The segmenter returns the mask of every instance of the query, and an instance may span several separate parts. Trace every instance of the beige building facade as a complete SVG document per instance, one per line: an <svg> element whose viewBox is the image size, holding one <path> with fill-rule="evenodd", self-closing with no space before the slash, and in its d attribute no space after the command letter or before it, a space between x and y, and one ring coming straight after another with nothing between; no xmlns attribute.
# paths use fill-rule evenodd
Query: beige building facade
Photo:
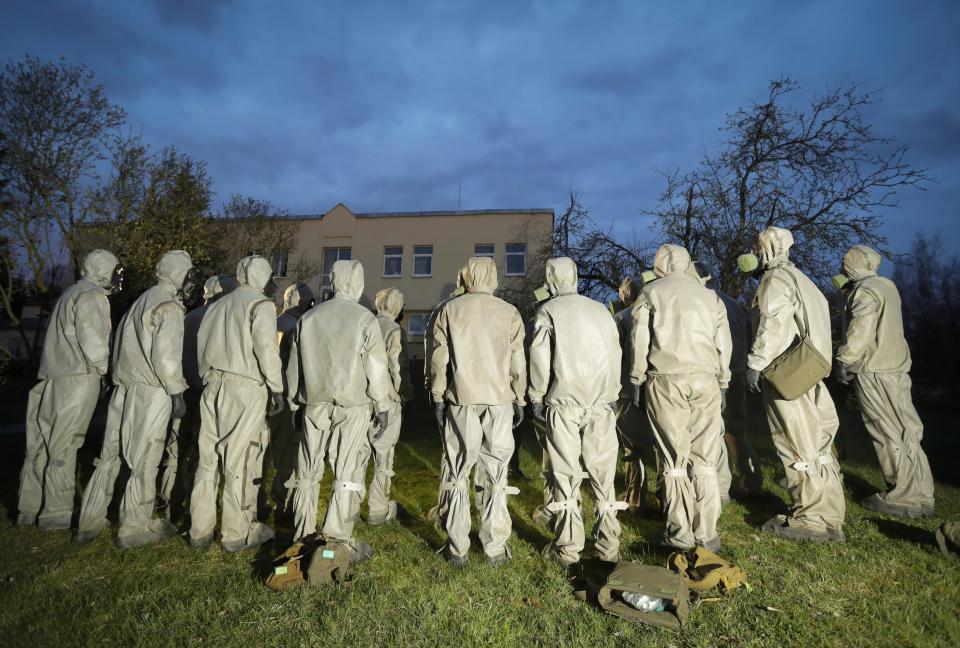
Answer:
<svg viewBox="0 0 960 648"><path fill-rule="evenodd" d="M365 276L364 304L371 305L375 294L383 288L397 287L405 296L405 316L402 325L407 330L411 357L423 358L422 339L427 319L434 306L453 291L457 273L470 256L483 255L492 257L498 265L500 289L511 290L527 285L535 271L534 262L550 244L555 212L550 209L528 209L422 212L356 213L341 203L323 215L291 217L301 222L297 247L285 259L273 262L278 276L275 280L281 291L294 280L306 281L319 297L329 286L329 270L337 259L357 259L363 264ZM308 278L287 276L287 268L297 268L299 261L306 261L321 269L319 273Z"/></svg>

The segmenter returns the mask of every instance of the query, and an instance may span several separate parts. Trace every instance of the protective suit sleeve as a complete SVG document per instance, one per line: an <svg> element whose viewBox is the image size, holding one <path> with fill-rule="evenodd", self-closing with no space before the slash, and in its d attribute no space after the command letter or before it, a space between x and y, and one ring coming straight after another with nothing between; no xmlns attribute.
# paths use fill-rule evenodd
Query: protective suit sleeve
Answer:
<svg viewBox="0 0 960 648"><path fill-rule="evenodd" d="M537 313L534 320L530 350L530 370L528 396L531 403L541 403L549 387L552 367L553 323L545 308L541 308Z"/></svg>
<svg viewBox="0 0 960 648"><path fill-rule="evenodd" d="M179 304L171 301L160 304L154 309L152 316L154 329L151 353L151 363L157 378L168 395L180 394L187 389L182 367L184 328L184 308Z"/></svg>
<svg viewBox="0 0 960 648"><path fill-rule="evenodd" d="M526 400L525 395L527 384L526 360L524 350L524 339L525 333L523 323L519 312L514 310L512 314L510 347L511 351L510 373L512 390L514 395L514 402L522 406Z"/></svg>
<svg viewBox="0 0 960 648"><path fill-rule="evenodd" d="M251 329L254 353L261 373L269 391L276 393L283 393L283 386L281 372L281 364L277 342L276 311L273 302L265 299L253 305L251 313Z"/></svg>
<svg viewBox="0 0 960 648"><path fill-rule="evenodd" d="M285 372L287 393L285 395L289 406L294 410L298 408L300 404L297 400L300 378L299 345L299 340L301 327L298 321L296 329L286 335L289 345L289 353Z"/></svg>
<svg viewBox="0 0 960 648"><path fill-rule="evenodd" d="M783 279L773 275L767 275L758 289L757 302L759 313L759 323L751 352L748 358L748 367L762 372L786 349L793 340L795 326L793 326L795 307L792 289Z"/></svg>
<svg viewBox="0 0 960 648"><path fill-rule="evenodd" d="M106 296L99 292L91 290L80 294L76 300L75 321L75 326L78 342L84 357L89 368L99 375L105 375L109 368L111 323L109 302Z"/></svg>
<svg viewBox="0 0 960 648"><path fill-rule="evenodd" d="M447 367L449 360L449 348L446 310L442 309L437 317L433 329L433 339L431 361L431 381L430 386L433 403L442 402L447 386Z"/></svg>
<svg viewBox="0 0 960 648"><path fill-rule="evenodd" d="M719 362L719 369L718 380L720 388L724 389L728 388L731 377L730 363L731 363L733 343L726 307L721 299L717 298L716 313L716 320L717 322L714 337L715 345L718 352Z"/></svg>
<svg viewBox="0 0 960 648"><path fill-rule="evenodd" d="M395 390L399 393L401 389L400 356L401 352L400 331L399 326L389 331L384 337L384 342L387 361L391 382Z"/></svg>
<svg viewBox="0 0 960 648"><path fill-rule="evenodd" d="M616 322L611 319L609 329L608 337L609 339L608 346L610 373L608 378L606 402L616 402L619 398L620 392L622 385L621 381L622 363L622 349L620 345L620 335Z"/></svg>
<svg viewBox="0 0 960 648"><path fill-rule="evenodd" d="M882 305L878 297L870 291L863 288L857 288L852 294L849 303L850 320L847 327L845 343L838 348L837 359L842 363L849 365L857 365L862 359L868 347L876 337Z"/></svg>
<svg viewBox="0 0 960 648"><path fill-rule="evenodd" d="M368 383L367 395L375 403L377 412L389 410L389 384L390 376L384 340L375 318L371 317L364 325L362 360Z"/></svg>
<svg viewBox="0 0 960 648"><path fill-rule="evenodd" d="M407 352L407 340L405 332L402 327L399 330L399 344L400 348L398 357L399 379L399 387L398 391L402 402L409 402L413 400L415 395L410 377L409 366L409 358Z"/></svg>
<svg viewBox="0 0 960 648"><path fill-rule="evenodd" d="M649 351L650 339L649 325L650 315L650 306L644 294L638 299L632 312L633 324L631 335L633 354L631 365L630 382L634 385L642 384L645 380L648 366L647 360Z"/></svg>

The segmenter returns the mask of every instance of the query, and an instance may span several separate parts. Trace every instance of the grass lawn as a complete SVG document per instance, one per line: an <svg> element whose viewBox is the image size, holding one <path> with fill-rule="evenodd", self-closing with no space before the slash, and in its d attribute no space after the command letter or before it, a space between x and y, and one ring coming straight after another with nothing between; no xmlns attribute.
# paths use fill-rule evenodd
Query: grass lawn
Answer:
<svg viewBox="0 0 960 648"><path fill-rule="evenodd" d="M375 547L376 557L358 566L353 586L346 588L307 588L275 594L260 583L257 565L281 547L227 555L216 546L202 553L193 552L181 537L141 550L119 552L106 532L92 544L76 548L67 533L13 528L18 476L23 455L22 436L0 438L0 645L99 645L440 646L960 646L960 560L942 558L932 544L932 532L942 519L960 519L960 490L949 453L958 451L955 415L922 412L928 426L926 446L937 476L955 483L938 482L936 520L904 521L869 513L855 503L884 484L856 413L843 413L848 542L842 546L793 543L759 534L759 524L784 508L786 493L777 484L783 472L758 417L752 438L764 462L766 498L726 505L720 521L724 556L744 568L754 586L693 609L688 627L678 633L631 625L577 600L565 570L542 561L538 551L550 538L529 517L540 498L539 450L530 430L525 434L522 467L534 479L519 483L521 495L510 499L515 532L510 544L515 559L499 571L485 565L475 534L470 566L461 572L448 567L439 554L445 537L423 518L436 499L440 445L426 407L417 403L408 417L397 453L394 496L409 513L404 520L373 529L360 521L355 533ZM660 525L656 519L622 516L624 558L663 566L667 553L649 547L643 539ZM92 431L81 454L82 480L87 480L100 437ZM329 493L330 476L327 470L323 493Z"/></svg>

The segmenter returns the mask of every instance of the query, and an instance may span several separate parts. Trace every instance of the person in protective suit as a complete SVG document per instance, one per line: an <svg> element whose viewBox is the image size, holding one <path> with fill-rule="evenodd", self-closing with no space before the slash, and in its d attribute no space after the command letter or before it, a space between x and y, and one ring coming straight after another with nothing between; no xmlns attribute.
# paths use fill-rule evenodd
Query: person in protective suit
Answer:
<svg viewBox="0 0 960 648"><path fill-rule="evenodd" d="M473 257L468 260L464 278L468 293L447 303L439 313L434 328L431 394L437 420L444 428L444 469L440 491L449 491L448 510L443 522L448 536L444 557L457 567L468 563L471 523L467 481L476 463L480 462L483 475L477 477L477 485L485 490L483 510L479 511L480 538L490 565L499 567L511 558L507 544L512 528L506 496L520 492L507 484L508 463L515 447L511 427L522 423L526 383L523 322L516 308L492 294L497 286L497 269L493 260L486 257Z"/></svg>
<svg viewBox="0 0 960 648"><path fill-rule="evenodd" d="M368 523L375 526L397 519L397 502L390 500L395 447L400 435L402 419L402 405L413 400L413 389L410 382L405 333L398 322L402 315L404 300L403 294L397 288L388 288L378 292L374 299L378 314L376 320L383 336L390 379L389 392L388 427L385 432L380 430L375 419L369 429L368 435L374 466L373 476L368 493Z"/></svg>
<svg viewBox="0 0 960 648"><path fill-rule="evenodd" d="M870 247L858 245L848 251L843 259L842 274L850 280L846 291L849 319L844 342L837 351L837 373L842 383L854 382L864 424L872 439L884 477L889 487L888 492L872 494L860 503L864 508L886 514L910 517L926 517L934 514L934 482L927 458L921 446L923 426L912 402L910 377L911 357L904 335L899 292L892 280L876 275L882 257Z"/></svg>
<svg viewBox="0 0 960 648"><path fill-rule="evenodd" d="M187 411L184 396L187 386L182 370L184 306L194 288L193 267L189 254L180 249L163 254L156 266L157 283L141 295L121 318L114 345L112 378L115 387L110 400L103 443L96 467L83 495L76 539L78 543L90 542L108 526L107 513L122 460L130 471L120 509L120 523L116 543L120 549L129 549L155 543L176 534L176 529L168 520L154 517L157 475L167 438L167 427L171 418L181 419Z"/></svg>
<svg viewBox="0 0 960 648"><path fill-rule="evenodd" d="M183 393L188 412L180 419L172 419L168 434L160 482L159 507L165 511L168 520L174 521L185 511L189 492L192 487L196 464L196 446L201 422L199 404L204 385L198 369L197 348L197 337L202 319L208 308L214 301L234 288L236 284L234 278L227 275L215 275L208 278L204 284L202 294L203 304L188 312L184 318L183 355L183 374L189 388Z"/></svg>
<svg viewBox="0 0 960 648"><path fill-rule="evenodd" d="M584 528L580 494L581 480L588 477L596 503L593 529L596 551L601 560L616 563L619 559L620 526L616 518L617 510L627 510L627 503L616 500L614 483L618 451L615 410L620 390L621 353L617 327L606 308L598 302L577 294L577 267L571 258L563 257L548 260L545 269L545 284L552 297L538 310L533 327L533 339L530 349L530 383L528 393L535 418L547 423L546 439L552 473L553 499L548 508L553 514L554 540L544 553L567 567L578 562L584 546Z"/></svg>
<svg viewBox="0 0 960 648"><path fill-rule="evenodd" d="M749 348L749 335L748 312L738 301L715 286L708 285L712 279L711 273L699 262L694 262L693 267L702 284L712 290L721 300L725 307L732 340L731 377L723 412L724 442L721 446L721 457L717 466L721 500L728 503L733 480L732 467L736 467L740 473L742 489L751 496L761 496L763 477L759 459L746 433L748 424L747 397L745 378Z"/></svg>
<svg viewBox="0 0 960 648"><path fill-rule="evenodd" d="M263 453L269 436L265 413L272 416L283 410L281 365L277 342L276 309L271 296L273 289L271 264L261 256L253 255L240 260L237 267L237 287L211 305L203 317L198 334L198 368L204 382L204 390L201 399L201 428L198 443L198 463L190 504L191 521L190 542L195 549L204 549L212 542L216 523L217 471L222 468L224 482L222 500L221 533L224 551L233 552L259 545L273 538L273 529L255 520Z"/></svg>
<svg viewBox="0 0 960 648"><path fill-rule="evenodd" d="M378 429L375 439L390 429L390 379L383 337L376 317L358 302L364 289L363 266L356 260L334 262L331 272L334 297L315 307L300 319L292 344L287 371L288 400L292 409L303 408L303 428L296 473L296 489L293 499L296 540L312 534L316 530L319 489L327 456L334 471L332 492L322 529L326 537L349 544L354 562L373 555L369 545L353 537L353 530L364 495L365 470L370 451L367 433L373 413L376 417Z"/></svg>
<svg viewBox="0 0 960 648"><path fill-rule="evenodd" d="M763 380L761 373L803 334L824 359L832 355L830 318L827 300L813 282L789 261L789 250L794 241L791 231L771 225L759 234L755 248L762 274L754 302L759 314L759 323L752 349L748 357L747 386L754 394L761 391L774 444L785 469L787 489L793 501L789 515L778 515L763 524L762 530L784 539L845 542L843 530L845 503L839 466L831 450L839 423L834 403L823 381L795 400L784 400L772 385ZM809 323L809 331L801 331L805 318Z"/></svg>
<svg viewBox="0 0 960 648"><path fill-rule="evenodd" d="M628 512L637 513L643 507L647 492L646 473L641 452L652 450L652 436L644 409L633 406L633 386L630 382L630 372L633 359L632 347L633 307L644 286L643 278L625 277L621 283L618 293L623 308L615 313L614 320L617 327L622 355L620 396L617 402L617 430L623 450L623 462L625 490L621 498L628 503Z"/></svg>
<svg viewBox="0 0 960 648"><path fill-rule="evenodd" d="M276 515L282 517L287 515L294 491L293 484L300 442L295 412L288 409L270 420L270 440L264 460L264 474L272 463L275 470L270 490L270 494L276 509ZM284 291L282 311L277 318L277 332L279 349L285 383L292 342L299 319L314 305L314 296L309 286L303 283L294 283ZM283 393L288 393L285 384Z"/></svg>
<svg viewBox="0 0 960 648"><path fill-rule="evenodd" d="M57 301L48 321L38 375L39 381L29 392L26 421L26 454L20 477L17 525L24 526L36 524L45 531L70 529L76 484L76 452L83 444L101 389L106 389L109 366L111 323L108 295L121 289L122 268L114 254L98 248L86 255L82 264L81 279L64 291Z"/></svg>
<svg viewBox="0 0 960 648"><path fill-rule="evenodd" d="M683 247L663 244L655 254L654 271L659 278L645 287L633 309L633 358L630 379L634 387L634 404L639 407L642 386L646 384L646 412L660 451L666 525L654 541L667 546L686 549L699 545L717 552L721 543L716 527L721 505L716 467L721 452L723 400L730 381L730 363L732 344L725 306L717 295L703 286L692 271L690 255Z"/></svg>

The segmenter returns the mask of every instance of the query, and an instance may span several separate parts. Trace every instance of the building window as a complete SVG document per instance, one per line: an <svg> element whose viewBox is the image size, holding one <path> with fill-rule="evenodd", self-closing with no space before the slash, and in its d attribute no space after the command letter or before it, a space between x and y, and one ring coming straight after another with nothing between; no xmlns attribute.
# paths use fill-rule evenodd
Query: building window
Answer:
<svg viewBox="0 0 960 648"><path fill-rule="evenodd" d="M424 246L414 246L414 260L413 277L428 277L432 276L432 263L433 245L426 245Z"/></svg>
<svg viewBox="0 0 960 648"><path fill-rule="evenodd" d="M506 270L505 274L508 276L526 276L526 243L508 243L506 246Z"/></svg>
<svg viewBox="0 0 960 648"><path fill-rule="evenodd" d="M410 314L409 317L408 331L410 336L421 337L425 336L427 321L428 323L429 314L425 313L417 313L415 314Z"/></svg>
<svg viewBox="0 0 960 648"><path fill-rule="evenodd" d="M280 278L284 278L287 276L288 262L288 252L284 250L279 251L274 251L271 256L271 264L274 277Z"/></svg>
<svg viewBox="0 0 960 648"><path fill-rule="evenodd" d="M474 256L479 257L485 257L494 258L495 254L495 244L475 244L474 249Z"/></svg>
<svg viewBox="0 0 960 648"><path fill-rule="evenodd" d="M402 270L403 246L386 246L384 249L384 256L383 277L398 277L402 276Z"/></svg>
<svg viewBox="0 0 960 648"><path fill-rule="evenodd" d="M335 262L339 260L351 260L351 247L341 247L339 248L325 248L323 258L323 267L322 286L327 287L331 286L331 281L330 272Z"/></svg>

